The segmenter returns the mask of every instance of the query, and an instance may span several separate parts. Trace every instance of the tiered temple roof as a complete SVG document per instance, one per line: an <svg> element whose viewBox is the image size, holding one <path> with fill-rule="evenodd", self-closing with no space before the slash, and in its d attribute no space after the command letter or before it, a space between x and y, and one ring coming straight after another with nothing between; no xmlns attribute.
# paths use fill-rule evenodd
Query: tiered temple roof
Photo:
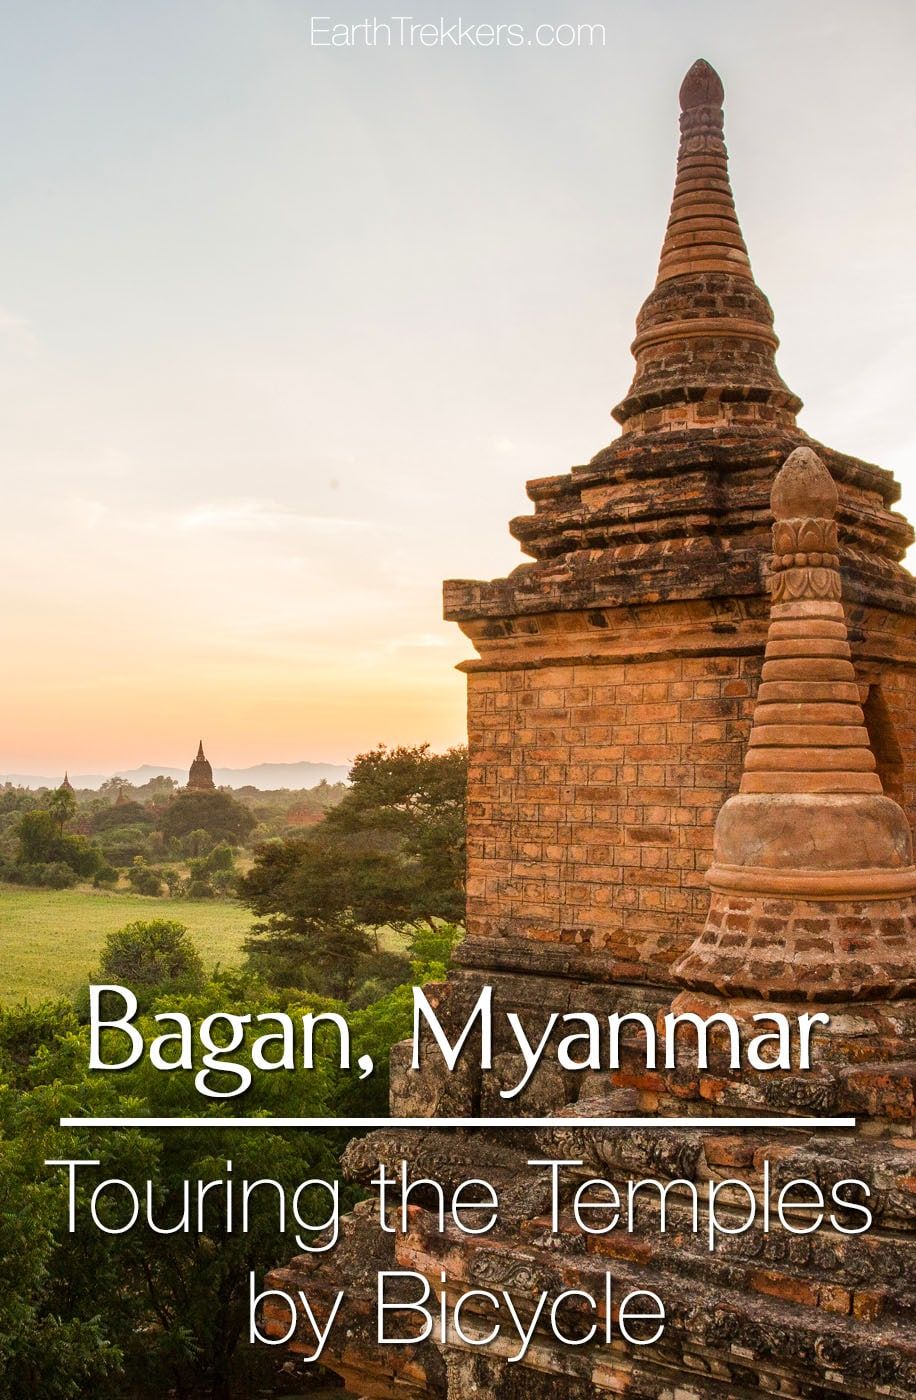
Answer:
<svg viewBox="0 0 916 1400"><path fill-rule="evenodd" d="M846 540L845 597L916 612L916 589L901 564L914 530L893 508L900 490L890 472L815 442L795 423L802 400L785 385L776 367L772 309L753 275L734 205L723 138L723 86L710 64L698 59L680 87L681 134L674 194L654 287L639 312L633 347L637 367L628 394L612 412L624 431L585 466L527 483L535 512L512 520L510 530L534 561L493 582L453 580L445 587L445 616L460 622L474 641L500 633L520 648L537 632L536 615L660 600L767 594L764 570L769 544L769 490L778 468L793 449L804 444L816 450L840 488L838 519Z"/></svg>

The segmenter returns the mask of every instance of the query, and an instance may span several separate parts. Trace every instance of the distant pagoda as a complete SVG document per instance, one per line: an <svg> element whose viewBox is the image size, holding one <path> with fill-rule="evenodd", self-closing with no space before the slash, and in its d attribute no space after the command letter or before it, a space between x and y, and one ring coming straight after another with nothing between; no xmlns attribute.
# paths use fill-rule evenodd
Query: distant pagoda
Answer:
<svg viewBox="0 0 916 1400"><path fill-rule="evenodd" d="M197 754L190 768L187 787L187 791L214 791L215 787L211 765L205 756L201 739Z"/></svg>
<svg viewBox="0 0 916 1400"><path fill-rule="evenodd" d="M66 791L73 792L74 790L73 786L69 780L68 771L65 771L64 777L57 791Z"/></svg>

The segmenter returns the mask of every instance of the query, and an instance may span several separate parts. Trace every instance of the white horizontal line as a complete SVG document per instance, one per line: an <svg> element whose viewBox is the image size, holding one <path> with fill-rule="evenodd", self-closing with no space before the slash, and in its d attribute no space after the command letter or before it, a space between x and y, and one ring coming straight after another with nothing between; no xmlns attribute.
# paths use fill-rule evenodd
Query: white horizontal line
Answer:
<svg viewBox="0 0 916 1400"><path fill-rule="evenodd" d="M243 1117L206 1116L202 1117L66 1117L59 1119L62 1128L252 1128L329 1130L342 1129L544 1129L685 1128L702 1129L733 1128L856 1128L855 1117L571 1117L340 1117Z"/></svg>

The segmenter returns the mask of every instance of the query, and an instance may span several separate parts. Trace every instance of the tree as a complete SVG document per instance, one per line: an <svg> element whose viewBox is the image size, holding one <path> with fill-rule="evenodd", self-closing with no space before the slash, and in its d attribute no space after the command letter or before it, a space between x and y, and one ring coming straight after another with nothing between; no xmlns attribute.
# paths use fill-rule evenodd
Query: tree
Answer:
<svg viewBox="0 0 916 1400"><path fill-rule="evenodd" d="M121 791L127 791L131 790L132 786L128 779L115 775L104 780L99 786L98 791L101 795L117 798Z"/></svg>
<svg viewBox="0 0 916 1400"><path fill-rule="evenodd" d="M348 1133L330 1128L315 1132L218 1128L108 1132L90 1127L61 1129L65 1116L223 1116L227 1103L200 1099L193 1069L161 1072L145 1053L133 1067L113 1074L88 1071L89 1029L66 1002L0 1010L0 1399L92 1400L227 1400L273 1393L281 1349L250 1347L247 1341L249 1273L258 1277L297 1250L295 1235L302 1221L327 1219L327 1194L309 1186L298 1199L299 1222L288 1208L282 1222L273 1189L253 1189L247 1231L227 1221L220 1184L226 1180L230 1160L233 1181L273 1179L287 1202L308 1179L334 1180ZM391 1046L411 1033L411 988L403 984L376 1003L346 1016L351 1028L353 1066L364 1053L373 1055L377 1073L366 1078L338 1067L333 1032L309 1071L254 1073L250 1088L230 1105L239 1116L316 1117L383 1115L387 1112L387 1065ZM276 1010L279 997L247 974L223 973L192 992L176 993L172 960L147 964L148 977L164 976L133 1023L148 1046L164 1029L153 1017L161 1010L179 1011L198 1026L206 1016L233 1008L256 1015ZM109 1236L91 1224L88 1206L98 1183L109 1178L135 1184L144 1203L135 1229ZM135 984L151 942L144 924L125 927L106 944L105 970ZM441 926L422 937L424 963L413 968L413 980L442 975L454 932ZM192 1206L188 1229L157 1235L146 1222L144 1182L150 1181L153 1219L160 1228L180 1222L186 1183L205 1185L203 1219ZM324 998L299 994L281 1003L294 1022L303 1014L345 1009ZM124 1194L116 1191L94 1203L100 1217L111 1227L124 1223ZM74 1231L70 1229L66 1171L45 1165L53 1160L85 1161L75 1176ZM182 925L163 925L181 931L158 940L174 949L182 945ZM231 1058L253 1068L249 1041ZM343 1207L352 1197L344 1186Z"/></svg>
<svg viewBox="0 0 916 1400"><path fill-rule="evenodd" d="M57 825L58 834L63 835L64 826L75 816L77 804L73 791L68 787L63 786L49 792L46 799L46 807Z"/></svg>
<svg viewBox="0 0 916 1400"><path fill-rule="evenodd" d="M256 819L248 809L226 792L217 791L186 792L182 793L158 815L159 827L167 837L178 839L185 837L198 830L203 830L216 841L243 842L256 825Z"/></svg>
<svg viewBox="0 0 916 1400"><path fill-rule="evenodd" d="M330 995L346 995L357 975L356 962L371 949L372 941L364 920L350 902L346 854L339 845L303 838L272 842L260 848L252 870L238 882L241 897L261 918L246 945L253 966L276 985L306 986Z"/></svg>
<svg viewBox="0 0 916 1400"><path fill-rule="evenodd" d="M220 1181L232 1161L233 1178L255 1181L268 1175L282 1185L287 1201L303 1180L317 1176L332 1180L345 1134L224 1130L106 1134L95 1129L61 1130L59 1117L80 1115L224 1113L225 1103L202 1104L192 1072L160 1073L145 1056L134 1068L113 1075L88 1072L88 1033L64 1007L46 1007L40 1024L23 1024L23 1012L0 1013L0 1400L124 1399L222 1400L265 1393L279 1359L274 1351L247 1345L249 1272L257 1277L296 1249L290 1212L282 1231L274 1191L254 1191L246 1231L228 1225L218 1189L208 1195L201 1224L192 1210L189 1231L155 1235L142 1219L128 1234L109 1236L90 1225L88 1205L95 1185L108 1177L151 1185L154 1218L161 1223L180 1219L185 1181ZM323 1056L312 1072L258 1075L238 1107L239 1113L332 1116L341 1072ZM186 997L169 996L167 1007L185 1012L195 1023L227 1006L243 1006L254 1014L273 1009L263 986L227 976ZM75 1233L69 1231L66 1172L43 1165L47 1159L100 1160L76 1175ZM299 1198L303 1219L326 1219L327 1195L311 1187ZM123 1203L114 1192L95 1207L111 1225L121 1224ZM148 1044L163 1028L143 1013L134 1022ZM252 1067L249 1051L236 1057ZM301 1004L300 1013L325 1007Z"/></svg>
<svg viewBox="0 0 916 1400"><path fill-rule="evenodd" d="M0 1013L0 1231L0 1400L18 1400L25 1396L41 1396L46 1400L74 1400L78 1395L108 1395L107 1384L120 1366L121 1354L99 1314L99 1303L81 1286L82 1264L76 1257L67 1279L61 1277L61 1246L66 1252L66 1218L61 1209L60 1192L42 1163L64 1140L53 1119L53 1106L38 1107L37 1098L50 1096L45 1070L60 1063L57 1046L78 1031L72 1005L63 1002L21 1006ZM96 1275L92 1286L105 1285Z"/></svg>
<svg viewBox="0 0 916 1400"><path fill-rule="evenodd" d="M350 773L351 789L325 819L328 831L343 836L363 836L371 848L386 850L401 874L403 912L385 921L413 925L442 919L461 923L465 912L465 873L467 749L455 747L438 756L425 745L387 749L384 745L357 757Z"/></svg>
<svg viewBox="0 0 916 1400"><path fill-rule="evenodd" d="M239 895L260 918L247 947L254 964L273 980L294 985L333 986L336 995L345 995L369 975L359 961L371 948L371 931L387 924L411 934L422 926L433 927L441 920L460 922L464 913L464 879L466 752L458 748L436 756L425 744L414 748L378 749L358 757L350 773L352 787L310 832L260 847L251 870L239 879Z"/></svg>
<svg viewBox="0 0 916 1400"><path fill-rule="evenodd" d="M16 831L20 847L19 859L22 864L36 864L48 862L55 859L55 854L59 848L60 836L55 819L46 808L25 812L20 818L16 826Z"/></svg>
<svg viewBox="0 0 916 1400"><path fill-rule="evenodd" d="M214 847L205 860L205 865L208 873L225 872L230 872L234 871L235 859L234 852L231 846L225 842Z"/></svg>
<svg viewBox="0 0 916 1400"><path fill-rule="evenodd" d="M28 883L32 882L30 871L40 874L42 867L58 864L68 866L77 876L90 879L105 863L100 850L81 836L61 833L58 816L43 807L23 812L16 825L15 830L19 843L18 866L23 873L21 877Z"/></svg>
<svg viewBox="0 0 916 1400"><path fill-rule="evenodd" d="M131 799L123 802L104 806L93 813L91 820L91 828L94 833L135 825L151 825L154 819L151 811L143 804Z"/></svg>
<svg viewBox="0 0 916 1400"><path fill-rule="evenodd" d="M208 832L201 828L197 828L181 839L182 853L193 858L199 858L205 856L215 845L214 839Z"/></svg>
<svg viewBox="0 0 916 1400"><path fill-rule="evenodd" d="M17 786L10 783L3 783L0 787L0 818L23 812L41 805L39 796L29 789Z"/></svg>
<svg viewBox="0 0 916 1400"><path fill-rule="evenodd" d="M178 788L178 784L174 778L164 775L158 775L149 779L144 786L151 798L167 798L175 794Z"/></svg>

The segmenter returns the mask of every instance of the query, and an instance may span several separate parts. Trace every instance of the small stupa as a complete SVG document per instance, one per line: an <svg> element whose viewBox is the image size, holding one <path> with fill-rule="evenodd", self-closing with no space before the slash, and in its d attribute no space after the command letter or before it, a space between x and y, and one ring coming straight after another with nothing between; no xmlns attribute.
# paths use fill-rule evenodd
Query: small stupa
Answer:
<svg viewBox="0 0 916 1400"><path fill-rule="evenodd" d="M64 791L73 792L74 790L73 786L69 780L68 771L66 771L63 780L59 786L58 791Z"/></svg>
<svg viewBox="0 0 916 1400"><path fill-rule="evenodd" d="M801 446L792 452L775 479L770 499L773 513L772 604L764 662L739 791L723 805L715 825L713 863L707 877L713 893L705 929L672 970L680 982L699 991L824 1001L916 994L916 878L910 825L902 808L884 793L865 725L842 602L836 519L838 492L829 471L813 450Z"/></svg>
<svg viewBox="0 0 916 1400"><path fill-rule="evenodd" d="M211 764L206 758L201 739L197 754L190 768L187 787L187 791L211 791L215 790Z"/></svg>

